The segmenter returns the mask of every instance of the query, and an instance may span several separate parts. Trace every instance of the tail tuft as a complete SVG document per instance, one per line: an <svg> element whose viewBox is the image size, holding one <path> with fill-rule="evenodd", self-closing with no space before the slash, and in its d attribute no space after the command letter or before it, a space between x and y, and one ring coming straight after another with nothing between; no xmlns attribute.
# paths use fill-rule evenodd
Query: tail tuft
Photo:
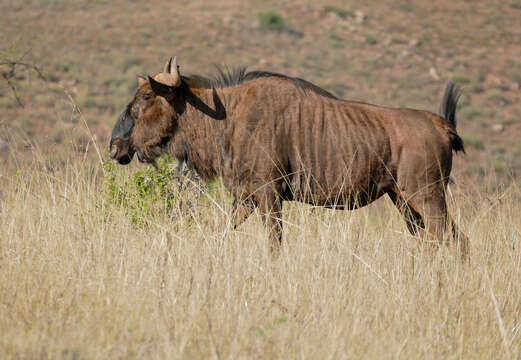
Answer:
<svg viewBox="0 0 521 360"><path fill-rule="evenodd" d="M461 88L457 85L451 80L447 85L441 102L439 114L450 124L454 131L450 133L452 134L451 144L454 151L461 151L465 152L464 147L463 141L456 131L456 112L457 104L461 95Z"/></svg>
<svg viewBox="0 0 521 360"><path fill-rule="evenodd" d="M454 131L454 133L452 135L451 143L452 149L456 152L461 151L465 154L464 143L461 137Z"/></svg>

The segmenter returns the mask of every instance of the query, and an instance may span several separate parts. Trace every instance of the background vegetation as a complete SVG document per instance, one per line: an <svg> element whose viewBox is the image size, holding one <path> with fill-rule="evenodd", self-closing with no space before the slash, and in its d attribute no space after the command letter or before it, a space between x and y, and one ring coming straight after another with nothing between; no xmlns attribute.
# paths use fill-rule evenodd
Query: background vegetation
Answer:
<svg viewBox="0 0 521 360"><path fill-rule="evenodd" d="M496 167L500 176L497 186L520 178L521 150L518 139L521 135L520 103L521 75L520 11L517 1L457 2L445 0L433 2L423 0L386 2L371 0L364 2L331 0L288 2L226 0L212 3L197 0L188 2L155 1L153 5L136 1L50 0L19 0L0 3L0 10L4 15L0 20L0 59L16 59L25 54L24 61L38 65L47 81L42 80L32 69L20 68L14 81L25 107L21 108L5 81L0 81L0 138L19 154L31 150L27 142L12 142L8 134L24 134L48 156L69 153L72 138L79 153L93 150L81 116L71 106L66 91L78 105L98 144L104 147L116 118L135 90L137 74L157 73L169 56L177 55L183 72L211 73L214 64L247 65L251 69L278 71L310 80L342 97L392 106L406 106L437 111L446 80L453 79L465 87L459 111L459 131L472 140L467 156L456 159L455 174L479 180ZM0 160L5 161L9 153L5 150L0 153ZM0 66L0 74L8 69Z"/></svg>
<svg viewBox="0 0 521 360"><path fill-rule="evenodd" d="M520 143L521 33L519 1L364 1L311 1L289 2L227 0L216 2L66 0L24 0L0 3L0 163L0 353L2 358L413 358L519 358L521 354L521 238ZM179 190L172 162L164 160L156 170L135 163L123 168L106 161L106 145L115 120L136 89L136 75L158 72L170 55L177 55L183 72L211 73L214 63L247 66L306 78L342 97L387 105L437 110L446 81L451 78L464 86L457 127L467 144L467 156L456 156L449 196L451 212L471 240L471 264L463 265L445 248L432 255L421 251L387 198L356 212L330 211L297 204L284 204L285 244L280 260L272 261L266 254L265 233L257 214L236 230L231 229L227 214L232 203L218 180L200 198L194 185ZM30 63L12 69L12 61Z"/></svg>

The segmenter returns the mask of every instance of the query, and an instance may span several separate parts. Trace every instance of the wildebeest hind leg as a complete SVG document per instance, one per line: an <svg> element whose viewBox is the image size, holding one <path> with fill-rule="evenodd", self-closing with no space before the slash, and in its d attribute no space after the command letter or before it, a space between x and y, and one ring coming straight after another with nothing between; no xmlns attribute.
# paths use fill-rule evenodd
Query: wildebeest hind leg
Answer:
<svg viewBox="0 0 521 360"><path fill-rule="evenodd" d="M433 185L428 187L425 191L421 191L408 199L409 206L419 213L423 220L424 224L424 234L419 233L423 239L423 242L435 248L439 247L440 244L444 243L444 237L448 219L444 192L441 186L437 186Z"/></svg>
<svg viewBox="0 0 521 360"><path fill-rule="evenodd" d="M431 185L429 189L409 202L413 206L418 209L426 225L426 233L424 238L428 241L438 242L438 244L444 243L445 245L459 253L463 261L468 261L468 239L464 234L460 233L453 221L448 215L445 194L445 187L441 184Z"/></svg>
<svg viewBox="0 0 521 360"><path fill-rule="evenodd" d="M394 204L406 202L406 206L398 206L398 208L407 209L402 211L410 229L410 216L417 225L418 232L424 243L432 245L437 248L440 244L444 243L460 252L462 259L466 259L468 245L466 236L460 233L448 215L445 197L445 190L443 185L438 183L427 186L423 189L415 192L411 192L410 196L399 194L394 196L396 200L392 200L396 203ZM448 241L445 240L447 227L452 230L453 238Z"/></svg>
<svg viewBox="0 0 521 360"><path fill-rule="evenodd" d="M468 253L469 249L469 239L464 233L459 230L457 226L452 219L449 218L449 225L452 231L452 240L453 244L456 248L461 254L461 256L464 261L468 261L469 259Z"/></svg>

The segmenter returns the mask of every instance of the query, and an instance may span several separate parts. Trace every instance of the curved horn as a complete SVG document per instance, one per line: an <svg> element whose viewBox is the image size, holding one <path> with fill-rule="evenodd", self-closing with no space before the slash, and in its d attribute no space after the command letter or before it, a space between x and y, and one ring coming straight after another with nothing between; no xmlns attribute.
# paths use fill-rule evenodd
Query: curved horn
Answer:
<svg viewBox="0 0 521 360"><path fill-rule="evenodd" d="M158 81L166 85L173 87L180 87L182 80L179 71L176 57L171 57L165 65L163 72L156 75L154 80Z"/></svg>
<svg viewBox="0 0 521 360"><path fill-rule="evenodd" d="M173 60L172 56L167 62L164 67L163 72L166 73L170 73L171 69L171 65Z"/></svg>
<svg viewBox="0 0 521 360"><path fill-rule="evenodd" d="M177 58L176 56L172 58L170 58L169 65L169 72L172 77L172 86L177 87L181 85L181 77L179 73L179 67L177 64Z"/></svg>

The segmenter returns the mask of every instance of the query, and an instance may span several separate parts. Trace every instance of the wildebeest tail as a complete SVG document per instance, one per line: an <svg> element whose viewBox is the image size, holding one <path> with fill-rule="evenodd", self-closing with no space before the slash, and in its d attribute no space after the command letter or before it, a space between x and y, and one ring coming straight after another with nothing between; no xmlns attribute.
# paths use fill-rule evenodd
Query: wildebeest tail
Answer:
<svg viewBox="0 0 521 360"><path fill-rule="evenodd" d="M453 151L461 151L465 152L464 147L463 141L456 131L456 112L457 104L461 95L461 88L452 81L449 81L446 87L442 100L439 113L451 126L453 130L450 134L451 136L451 143Z"/></svg>

